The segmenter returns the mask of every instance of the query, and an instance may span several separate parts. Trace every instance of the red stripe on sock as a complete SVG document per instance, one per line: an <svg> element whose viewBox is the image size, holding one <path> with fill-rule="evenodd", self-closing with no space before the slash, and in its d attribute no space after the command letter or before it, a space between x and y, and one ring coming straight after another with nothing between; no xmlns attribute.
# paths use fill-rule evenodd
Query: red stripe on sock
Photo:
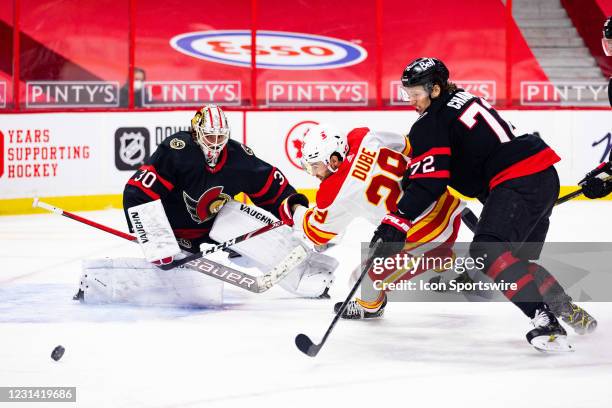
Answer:
<svg viewBox="0 0 612 408"><path fill-rule="evenodd" d="M525 274L524 276L519 279L516 283L516 289L510 289L504 292L505 296L510 300L520 291L521 291L523 287L533 280L533 276L529 274Z"/></svg>
<svg viewBox="0 0 612 408"><path fill-rule="evenodd" d="M539 287L538 289L541 294L542 294L546 293L555 282L556 281L554 277L552 276L550 276L545 279L545 280Z"/></svg>
<svg viewBox="0 0 612 408"><path fill-rule="evenodd" d="M513 256L511 252L507 251L498 257L493 263L487 272L487 275L494 279L503 271L519 261L519 259Z"/></svg>

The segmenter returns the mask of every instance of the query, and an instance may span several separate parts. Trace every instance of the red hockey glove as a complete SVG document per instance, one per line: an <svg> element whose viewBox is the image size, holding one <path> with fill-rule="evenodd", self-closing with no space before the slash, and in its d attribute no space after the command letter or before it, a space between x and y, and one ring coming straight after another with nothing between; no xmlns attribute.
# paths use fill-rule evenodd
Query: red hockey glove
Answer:
<svg viewBox="0 0 612 408"><path fill-rule="evenodd" d="M308 208L309 204L308 198L304 195L300 193L295 193L286 198L280 206L279 209L279 218L283 221L289 226L293 226L294 223L292 218L294 213L293 208L296 205L301 205Z"/></svg>

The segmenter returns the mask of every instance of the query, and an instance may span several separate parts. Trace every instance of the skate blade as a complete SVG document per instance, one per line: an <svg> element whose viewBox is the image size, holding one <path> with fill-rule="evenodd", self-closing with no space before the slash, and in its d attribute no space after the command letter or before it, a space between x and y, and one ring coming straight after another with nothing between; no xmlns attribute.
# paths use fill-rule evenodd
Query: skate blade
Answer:
<svg viewBox="0 0 612 408"><path fill-rule="evenodd" d="M569 342L566 336L562 335L546 335L534 337L531 341L531 343L538 351L546 353L558 353L571 352L575 351L573 346Z"/></svg>

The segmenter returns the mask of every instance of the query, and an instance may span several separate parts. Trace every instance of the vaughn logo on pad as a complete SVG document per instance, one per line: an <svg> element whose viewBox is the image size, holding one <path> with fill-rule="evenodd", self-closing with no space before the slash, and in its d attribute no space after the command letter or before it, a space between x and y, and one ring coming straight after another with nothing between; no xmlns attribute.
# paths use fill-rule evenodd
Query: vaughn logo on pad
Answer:
<svg viewBox="0 0 612 408"><path fill-rule="evenodd" d="M256 39L256 68L287 70L316 70L340 68L357 64L364 60L367 56L367 52L364 48L350 42L331 37L301 33L257 30ZM179 52L193 57L223 64L245 67L251 67L251 30L212 30L208 31L193 32L177 35L170 40L170 45Z"/></svg>

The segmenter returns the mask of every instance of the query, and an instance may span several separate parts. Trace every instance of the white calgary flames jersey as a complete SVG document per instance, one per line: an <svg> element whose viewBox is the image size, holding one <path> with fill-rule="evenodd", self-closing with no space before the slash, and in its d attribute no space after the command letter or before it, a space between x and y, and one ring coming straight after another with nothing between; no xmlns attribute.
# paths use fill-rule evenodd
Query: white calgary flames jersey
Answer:
<svg viewBox="0 0 612 408"><path fill-rule="evenodd" d="M364 218L373 224L378 225L386 213L397 211L397 201L402 197L401 181L409 160L406 155L410 150L408 139L402 135L386 132L374 132L367 128L355 128L347 136L349 151L345 159L335 173L322 181L316 195L316 207L308 209L299 206L294 215L294 229L302 229L306 237L316 245L322 245L344 232L349 223L357 217ZM407 242L425 242L441 238L454 240L459 222L454 222L460 212L461 201L447 192L419 217L409 232Z"/></svg>

